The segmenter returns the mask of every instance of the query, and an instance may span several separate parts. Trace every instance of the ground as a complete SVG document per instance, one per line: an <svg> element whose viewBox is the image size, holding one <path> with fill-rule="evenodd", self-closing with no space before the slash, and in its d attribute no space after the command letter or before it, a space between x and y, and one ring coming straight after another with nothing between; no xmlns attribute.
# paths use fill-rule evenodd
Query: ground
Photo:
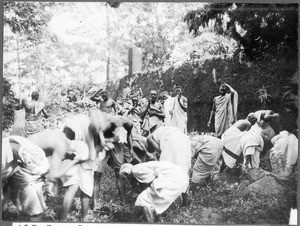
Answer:
<svg viewBox="0 0 300 226"><path fill-rule="evenodd" d="M205 186L197 189L195 193L189 195L189 203L188 207L182 207L180 197L175 201L166 212L156 218L156 223L197 224L287 224L288 222L290 208L296 208L296 181L290 182L286 188L284 195L273 197L262 197L256 194L247 192L247 186L251 183L250 179L240 175L238 171L222 173L217 180L211 181ZM101 187L100 206L95 210L89 210L90 222L113 223L145 223L145 220L140 209L134 206L134 199L127 196L128 201L128 205L121 205L115 183L115 178L113 170L106 166L102 180ZM48 200L47 203L49 208L44 221L58 221L63 198L64 190L62 190L58 197ZM81 222L80 210L81 209L79 196L77 197L67 219L68 222ZM23 217L18 217L16 208L9 202L8 208L3 215L3 220L14 221L23 221ZM267 154L263 156L261 165L267 170L269 167Z"/></svg>

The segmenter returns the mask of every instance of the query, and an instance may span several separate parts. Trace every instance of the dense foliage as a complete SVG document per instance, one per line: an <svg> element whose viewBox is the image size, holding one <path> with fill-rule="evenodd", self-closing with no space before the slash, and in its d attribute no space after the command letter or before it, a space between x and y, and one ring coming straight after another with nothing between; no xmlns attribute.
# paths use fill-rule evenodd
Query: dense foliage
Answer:
<svg viewBox="0 0 300 226"><path fill-rule="evenodd" d="M4 77L3 76L2 91L2 130L10 128L11 124L12 125L14 117L14 112L15 108L18 103L18 101L15 96L15 93L12 91L10 82Z"/></svg>
<svg viewBox="0 0 300 226"><path fill-rule="evenodd" d="M42 2L22 2L4 1L4 9L5 13L4 16L4 20L5 24L9 25L12 31L12 32L25 34L29 40L36 43L40 41L41 36L46 32L46 27L51 18L51 14L49 9L54 3Z"/></svg>
<svg viewBox="0 0 300 226"><path fill-rule="evenodd" d="M298 29L298 4L247 4L243 3L237 4L231 3L227 4L221 3L213 3L204 8L197 10L192 10L186 15L184 20L186 21L189 27L189 31L194 33L196 36L200 34L199 27L205 27L210 21L214 20L215 24L216 32L228 35L235 39L244 47L245 54L252 60L260 58L267 52L271 52L275 55L283 53L289 59L291 53L293 58L297 53ZM225 15L230 18L226 21L224 18Z"/></svg>

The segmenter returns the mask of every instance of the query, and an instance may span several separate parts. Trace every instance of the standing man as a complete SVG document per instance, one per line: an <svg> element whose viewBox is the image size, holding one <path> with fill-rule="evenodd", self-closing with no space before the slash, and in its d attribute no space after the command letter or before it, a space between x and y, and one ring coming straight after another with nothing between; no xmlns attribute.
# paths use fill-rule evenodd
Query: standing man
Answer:
<svg viewBox="0 0 300 226"><path fill-rule="evenodd" d="M45 108L45 104L43 102L39 102L39 92L35 91L33 91L31 95L31 99L33 99L29 103L24 100L23 99L22 104L25 108L25 135L26 137L30 135L34 134L43 130L42 119L43 114L45 118L49 117L47 113L44 108Z"/></svg>
<svg viewBox="0 0 300 226"><path fill-rule="evenodd" d="M95 93L90 99L93 101L95 101L97 105L100 104L99 107L99 109L103 112L107 114L115 114L117 113L116 104L114 100L108 98L108 94L106 90L102 91L104 90L101 89Z"/></svg>
<svg viewBox="0 0 300 226"><path fill-rule="evenodd" d="M165 116L162 104L158 102L157 101L157 93L155 90L151 90L150 93L150 100L148 105L146 109L142 112L142 116L144 119L144 121L142 127L143 131L142 135L146 137L147 136L152 133L158 128L163 125L163 120L165 117Z"/></svg>
<svg viewBox="0 0 300 226"><path fill-rule="evenodd" d="M222 137L221 136L225 131L227 129L236 122L237 118L238 93L230 86L226 83L223 83L220 87L219 91L220 95L214 98L213 103L213 105L209 120L207 126L210 127L213 115L215 115L215 133L218 138Z"/></svg>
<svg viewBox="0 0 300 226"><path fill-rule="evenodd" d="M181 86L177 85L175 88L176 97L174 99L173 107L171 111L170 112L171 117L170 122L171 126L177 127L181 129L186 135L187 133L187 108L188 106L187 99L186 97L182 95L182 90Z"/></svg>
<svg viewBox="0 0 300 226"><path fill-rule="evenodd" d="M134 125L133 131L131 132L141 135L141 121L142 123L141 114L141 106L139 106L138 102L138 98L135 94L132 98L132 104L128 110L124 113L124 116L128 117L133 123Z"/></svg>
<svg viewBox="0 0 300 226"><path fill-rule="evenodd" d="M163 91L161 95L163 102L163 106L165 114L164 125L167 126L171 126L171 116L170 112L172 111L173 105L174 100L173 99L169 94L168 91L164 91L164 93Z"/></svg>

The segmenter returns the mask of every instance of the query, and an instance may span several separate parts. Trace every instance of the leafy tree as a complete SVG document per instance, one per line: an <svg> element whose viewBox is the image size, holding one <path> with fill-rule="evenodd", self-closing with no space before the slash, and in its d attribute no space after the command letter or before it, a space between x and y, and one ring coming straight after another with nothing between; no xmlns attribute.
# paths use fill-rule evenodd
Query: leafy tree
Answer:
<svg viewBox="0 0 300 226"><path fill-rule="evenodd" d="M3 89L2 108L2 129L8 129L13 124L14 116L14 110L18 102L19 101L15 98L15 94L12 90L11 83L4 77L3 76L2 91Z"/></svg>
<svg viewBox="0 0 300 226"><path fill-rule="evenodd" d="M49 7L53 6L53 3L43 2L22 2L4 1L4 23L8 25L14 33L20 33L25 34L30 41L35 42L39 42L41 36L45 33L46 29L45 28L47 24L51 18L51 14Z"/></svg>
<svg viewBox="0 0 300 226"><path fill-rule="evenodd" d="M245 53L251 60L260 58L267 52L275 55L284 52L286 57L294 57L297 55L298 25L298 4L236 4L232 3L226 4L214 3L206 6L206 7L196 10L192 10L185 16L184 20L188 25L190 32L193 32L195 36L200 35L199 27L206 27L209 23L213 21L216 32L229 35L238 41L245 49Z"/></svg>

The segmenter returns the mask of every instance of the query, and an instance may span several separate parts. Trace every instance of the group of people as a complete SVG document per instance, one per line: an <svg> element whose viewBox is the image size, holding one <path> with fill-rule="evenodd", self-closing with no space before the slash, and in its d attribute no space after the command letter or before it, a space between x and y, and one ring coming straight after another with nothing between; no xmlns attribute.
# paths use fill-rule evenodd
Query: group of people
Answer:
<svg viewBox="0 0 300 226"><path fill-rule="evenodd" d="M21 212L25 213L32 220L36 220L45 212L47 195L57 196L58 192L58 179L66 189L60 219L65 221L76 193L81 191L82 215L82 221L88 221L88 210L99 206L100 185L105 166L109 165L115 172L117 189L122 203L127 203L125 188L126 183L130 186L132 197L136 197L135 206L142 207L146 222L153 223L156 215L163 213L177 198L181 197L183 205L188 205L188 193L196 191L196 187L205 184L212 175L221 173L226 169L236 168L242 156L242 170L259 168L260 154L266 144L271 146L270 158L273 172L264 172L283 179L293 175L298 156L298 140L295 135L282 130L279 115L270 110L263 110L250 113L246 119L237 120L238 93L226 83L220 86L220 95L214 98L212 111L207 125L210 126L213 119L215 123L215 136L202 134L202 135L187 136L187 111L188 107L187 98L182 95L182 90L181 86L175 86L174 98L166 91L162 92L158 98L156 90L151 90L149 100L139 100L137 96L132 96L132 101L123 106L122 111L115 101L109 98L107 91L100 89L91 96L91 100L96 102L98 109L87 114L77 114L66 118L60 130L43 130L26 133L16 133L2 139L2 178L3 200L9 198L10 191L14 191L14 195L10 197ZM42 104L34 103L38 100L32 95L33 104L25 104L25 120L36 119L38 114L47 116ZM26 115L31 114L31 119Z"/></svg>

